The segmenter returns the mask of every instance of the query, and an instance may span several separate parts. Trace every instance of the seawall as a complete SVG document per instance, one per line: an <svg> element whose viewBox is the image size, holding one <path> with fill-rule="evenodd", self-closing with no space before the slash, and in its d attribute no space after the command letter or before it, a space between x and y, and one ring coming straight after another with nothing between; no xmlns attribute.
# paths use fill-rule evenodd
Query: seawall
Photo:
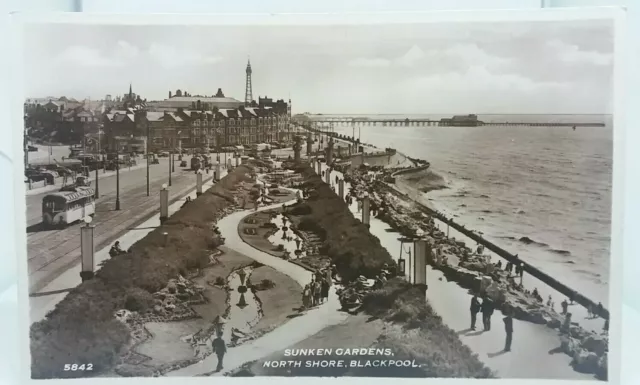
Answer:
<svg viewBox="0 0 640 385"><path fill-rule="evenodd" d="M395 185L383 182L377 181L377 183L382 183L386 186L391 188L399 195L414 202L424 212L456 230L509 262L522 265L525 272L541 281L557 291L570 298L573 298L575 302L587 308L596 308L597 303L584 295L573 289L541 270L522 260L515 255L479 235L475 232L456 222L452 219L420 202L417 201L404 192L400 191ZM391 175L406 174L419 171L418 168L412 169L401 170ZM609 311L603 307L602 314L599 314L602 318L609 319Z"/></svg>

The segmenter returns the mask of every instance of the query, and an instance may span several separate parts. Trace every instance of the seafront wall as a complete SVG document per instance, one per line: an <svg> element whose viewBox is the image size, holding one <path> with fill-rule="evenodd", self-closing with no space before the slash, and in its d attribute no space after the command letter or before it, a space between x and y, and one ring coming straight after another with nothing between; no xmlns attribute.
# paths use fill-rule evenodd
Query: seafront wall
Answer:
<svg viewBox="0 0 640 385"><path fill-rule="evenodd" d="M468 229L463 225L457 223L452 219L409 196L406 192L401 191L393 185L382 182L377 182L393 188L400 195L407 199L414 201L424 212L461 233L507 261L516 264L521 264L525 272L541 281L567 297L572 298L579 304L587 308L596 308L597 303L584 295L573 289L546 273L519 258L515 255L498 246L492 242L482 237L472 230ZM394 172L392 176L417 172L429 168L427 167L410 168ZM602 318L609 319L609 311L604 307L601 314L599 314Z"/></svg>

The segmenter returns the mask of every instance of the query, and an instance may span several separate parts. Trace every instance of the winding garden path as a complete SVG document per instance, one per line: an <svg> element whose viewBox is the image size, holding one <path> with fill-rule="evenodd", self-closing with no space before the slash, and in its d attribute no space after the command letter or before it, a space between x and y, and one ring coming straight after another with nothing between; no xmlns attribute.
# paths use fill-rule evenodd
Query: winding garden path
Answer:
<svg viewBox="0 0 640 385"><path fill-rule="evenodd" d="M327 302L319 307L309 310L259 338L236 347L229 348L224 360L224 369L216 375L221 375L239 367L245 363L257 360L282 350L320 332L324 328L341 323L349 316L345 313L338 311L341 307L333 285ZM290 277L303 286L311 280L311 272L299 266L256 249L242 240L238 232L238 225L247 216L253 213L253 210L244 210L229 215L218 222L218 226L225 240L225 246L245 255ZM189 377L207 374L215 370L217 363L217 357L213 354L196 364L168 373L164 376L172 376ZM262 207L257 211L263 211L281 207L282 203ZM293 204L293 200L286 204Z"/></svg>

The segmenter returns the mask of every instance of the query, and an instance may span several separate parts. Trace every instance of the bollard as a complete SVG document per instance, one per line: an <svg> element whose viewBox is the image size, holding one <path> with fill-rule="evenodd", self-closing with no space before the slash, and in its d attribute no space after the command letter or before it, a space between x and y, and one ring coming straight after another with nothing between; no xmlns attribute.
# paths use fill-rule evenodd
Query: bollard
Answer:
<svg viewBox="0 0 640 385"><path fill-rule="evenodd" d="M81 270L80 275L82 283L94 277L94 258L95 254L94 237L94 232L95 226L91 225L92 218L88 216L84 220L86 226L81 227Z"/></svg>
<svg viewBox="0 0 640 385"><path fill-rule="evenodd" d="M369 225L370 223L370 212L369 208L370 204L370 198L367 196L365 196L362 201L362 221L365 225Z"/></svg>
<svg viewBox="0 0 640 385"><path fill-rule="evenodd" d="M320 177L321 175L321 163L318 159L317 161L317 173Z"/></svg>
<svg viewBox="0 0 640 385"><path fill-rule="evenodd" d="M214 176L214 180L217 181L221 179L221 165L219 162L216 166L216 168Z"/></svg>
<svg viewBox="0 0 640 385"><path fill-rule="evenodd" d="M325 175L325 183L329 185L331 184L331 178L330 174L329 169L327 169Z"/></svg>
<svg viewBox="0 0 640 385"><path fill-rule="evenodd" d="M235 166L237 167L241 164L240 159L240 157L236 157L235 160Z"/></svg>
<svg viewBox="0 0 640 385"><path fill-rule="evenodd" d="M163 245L165 248L168 244L168 235L170 235L166 232L163 232Z"/></svg>
<svg viewBox="0 0 640 385"><path fill-rule="evenodd" d="M165 222L168 217L168 207L169 207L168 203L169 191L166 184L162 184L162 189L160 192L160 221L162 225Z"/></svg>
<svg viewBox="0 0 640 385"><path fill-rule="evenodd" d="M340 179L338 185L338 189L340 198L343 199L345 198L344 193L344 180L342 179Z"/></svg>
<svg viewBox="0 0 640 385"><path fill-rule="evenodd" d="M413 278L413 283L417 285L427 285L427 280L426 272L427 248L428 246L426 240L420 239L414 242L414 255Z"/></svg>
<svg viewBox="0 0 640 385"><path fill-rule="evenodd" d="M197 172L196 181L196 196L200 196L202 194L203 184L203 176L201 171L200 170Z"/></svg>

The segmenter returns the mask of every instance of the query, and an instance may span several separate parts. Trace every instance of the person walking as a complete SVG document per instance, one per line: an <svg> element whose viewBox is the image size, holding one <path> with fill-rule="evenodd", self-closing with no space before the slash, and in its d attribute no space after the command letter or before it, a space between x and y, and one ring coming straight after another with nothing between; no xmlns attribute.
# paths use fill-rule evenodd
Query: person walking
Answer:
<svg viewBox="0 0 640 385"><path fill-rule="evenodd" d="M506 335L505 346L504 351L507 352L511 351L512 338L513 334L513 319L510 311L508 311L503 319L503 321L505 325L505 331Z"/></svg>
<svg viewBox="0 0 640 385"><path fill-rule="evenodd" d="M494 309L494 305L492 300L487 296L485 294L485 296L482 303L481 308L483 316L483 322L484 330L488 332L491 328L491 317L493 313Z"/></svg>
<svg viewBox="0 0 640 385"><path fill-rule="evenodd" d="M213 352L217 355L218 362L217 365L216 372L220 372L223 368L223 360L227 350L226 345L222 337L222 333L217 333L217 338L213 340L212 345Z"/></svg>
<svg viewBox="0 0 640 385"><path fill-rule="evenodd" d="M568 303L566 299L564 299L561 303L562 311L562 315L563 315L567 314L568 308Z"/></svg>
<svg viewBox="0 0 640 385"><path fill-rule="evenodd" d="M314 286L314 301L316 305L320 305L321 303L322 294L321 289L321 282L318 280L316 280Z"/></svg>
<svg viewBox="0 0 640 385"><path fill-rule="evenodd" d="M476 294L474 294L471 300L470 310L471 316L471 330L476 330L476 324L477 314L480 310L481 306L478 298Z"/></svg>
<svg viewBox="0 0 640 385"><path fill-rule="evenodd" d="M310 284L306 284L304 288L302 294L303 309L306 309L311 307L311 291Z"/></svg>
<svg viewBox="0 0 640 385"><path fill-rule="evenodd" d="M321 299L322 303L323 303L328 300L329 290L329 284L326 279L326 276L325 279L322 279L321 284Z"/></svg>

